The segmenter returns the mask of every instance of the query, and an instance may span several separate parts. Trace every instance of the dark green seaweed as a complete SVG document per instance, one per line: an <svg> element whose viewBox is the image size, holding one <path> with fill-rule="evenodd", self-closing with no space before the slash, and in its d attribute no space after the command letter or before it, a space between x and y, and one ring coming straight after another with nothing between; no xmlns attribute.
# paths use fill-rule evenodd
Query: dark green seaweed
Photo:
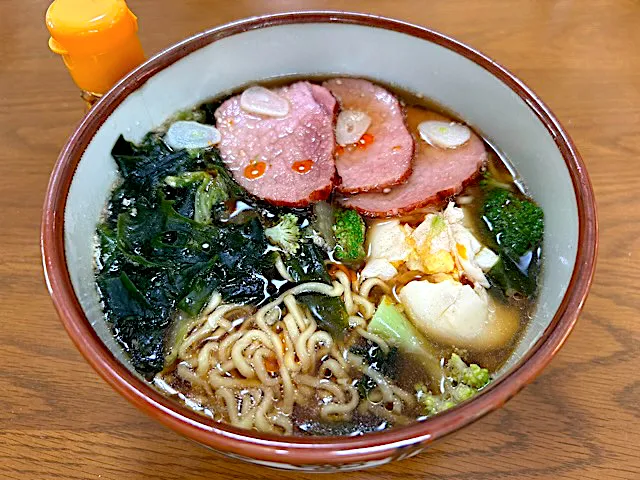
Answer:
<svg viewBox="0 0 640 480"><path fill-rule="evenodd" d="M324 295L315 293L299 295L297 298L300 302L306 305L321 329L326 330L335 338L341 339L348 327L348 315L343 302L339 297L331 297Z"/></svg>
<svg viewBox="0 0 640 480"><path fill-rule="evenodd" d="M137 146L120 136L113 148L112 155L118 166L122 180L113 191L104 221L97 229L97 283L106 315L116 338L130 354L133 366L148 378L164 368L173 324L178 309L191 316L198 315L215 290L223 296L224 301L260 305L286 286L285 282L270 282L277 276L274 264L276 253L265 237L264 228L271 225L283 212L292 212L304 219L310 215L309 209L288 209L270 206L251 197L233 181L221 162L216 149L193 151L170 149L158 134L150 133ZM287 268L296 283L308 281L331 282L325 267L326 253L306 238L297 256L285 257ZM321 326L337 336L341 336L347 324L346 312L341 301L310 293L304 300ZM233 213L241 201L246 209L239 214Z"/></svg>
<svg viewBox="0 0 640 480"><path fill-rule="evenodd" d="M298 300L306 305L320 327L328 332L335 338L342 338L348 326L348 316L344 304L340 298L314 293L298 295ZM296 283L313 281L327 283L331 283L331 279L326 269L324 261L325 254L323 250L307 238L301 243L300 248L295 256L288 256L283 260L288 272Z"/></svg>
<svg viewBox="0 0 640 480"><path fill-rule="evenodd" d="M127 350L136 369L147 375L152 375L164 367L165 335L177 308L195 316L200 311L214 290L220 291L226 300L259 304L270 293L266 278L273 276L274 258L269 249L261 222L255 217L247 217L245 222L227 223L217 221L229 210L225 202L241 191L224 170L214 150L203 152L173 151L164 144L159 136L149 134L139 146L119 137L112 152L124 180L113 192L105 221L97 230L99 249L97 265L97 283L108 319L112 325L116 337ZM204 199L210 211L196 222L198 188L205 196L210 192L201 189L204 182L180 182L172 187L167 184L166 177L189 176L189 172L204 172L193 176L207 179L208 187L217 189L214 195Z"/></svg>
<svg viewBox="0 0 640 480"><path fill-rule="evenodd" d="M353 346L350 350L353 353L362 357L366 364L383 375L388 378L395 379L397 374L399 350L394 346L385 354L379 346L373 342L367 340L365 343ZM369 376L363 375L358 381L356 385L360 398L366 398L370 391L374 389L377 385L375 381Z"/></svg>
<svg viewBox="0 0 640 480"><path fill-rule="evenodd" d="M316 281L330 283L331 279L325 268L324 260L325 254L322 249L309 240L301 243L300 248L295 256L289 256L283 259L288 272L296 283L303 282Z"/></svg>
<svg viewBox="0 0 640 480"><path fill-rule="evenodd" d="M500 296L508 298L517 296L534 297L537 289L537 278L540 270L542 242L544 230L544 215L541 208L521 192L511 190L509 185L498 181L487 172L481 183L483 197L478 220L483 239L499 256L499 262L486 273L495 293L501 292Z"/></svg>

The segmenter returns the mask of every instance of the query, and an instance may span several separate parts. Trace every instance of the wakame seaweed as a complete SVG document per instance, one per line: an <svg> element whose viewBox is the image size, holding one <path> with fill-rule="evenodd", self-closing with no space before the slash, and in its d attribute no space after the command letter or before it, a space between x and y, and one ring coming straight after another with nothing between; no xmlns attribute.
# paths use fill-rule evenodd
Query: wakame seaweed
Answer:
<svg viewBox="0 0 640 480"><path fill-rule="evenodd" d="M350 349L351 352L362 357L365 363L385 377L395 379L397 375L398 361L399 351L397 347L391 347L386 355L379 346L370 340L366 340L363 344L355 345ZM358 381L356 385L360 398L367 398L369 392L375 388L377 384L369 375L364 375Z"/></svg>
<svg viewBox="0 0 640 480"><path fill-rule="evenodd" d="M133 365L141 373L150 376L163 369L166 350L166 337L177 307L193 316L199 313L213 291L219 291L226 301L260 304L276 288L265 279L274 275L274 256L269 249L260 220L255 216L245 216L244 221L224 222L228 212L227 200L239 198L243 191L229 176L220 161L216 149L194 152L185 150L173 151L156 134L150 134L137 146L120 136L112 151L123 180L113 192L104 222L97 229L99 252L97 260L97 285L115 336L130 354ZM167 182L167 177L196 178L194 182Z"/></svg>
<svg viewBox="0 0 640 480"><path fill-rule="evenodd" d="M348 327L348 315L343 302L339 297L331 297L317 293L298 294L297 299L306 306L320 327L328 332L335 338L342 338ZM286 256L283 261L289 274L296 283L305 282L314 282L331 283L331 279L325 267L322 249L308 238L301 242L299 250L295 256Z"/></svg>
<svg viewBox="0 0 640 480"><path fill-rule="evenodd" d="M276 253L265 237L265 226L270 228L283 213L294 213L306 226L311 222L311 209L288 208L272 206L251 196L232 179L222 162L216 148L201 150L171 150L158 133L150 133L137 145L120 136L111 153L123 178L112 193L104 221L97 229L97 283L107 319L110 323L115 337L130 354L133 367L149 378L165 367L175 341L174 322L178 309L190 316L198 315L213 293L218 291L226 302L259 305L286 286L286 282L270 282L279 276L275 268ZM311 281L332 282L325 265L326 253L305 235L296 255L280 254L294 283ZM341 299L311 293L299 296L320 325L339 339L347 328L348 316Z"/></svg>

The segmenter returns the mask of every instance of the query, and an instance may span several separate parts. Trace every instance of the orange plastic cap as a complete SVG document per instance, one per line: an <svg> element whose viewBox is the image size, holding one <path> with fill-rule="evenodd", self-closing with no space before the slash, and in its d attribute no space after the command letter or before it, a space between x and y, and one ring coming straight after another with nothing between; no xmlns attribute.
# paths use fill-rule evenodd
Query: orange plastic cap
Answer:
<svg viewBox="0 0 640 480"><path fill-rule="evenodd" d="M105 52L125 42L137 33L137 18L129 9L124 0L55 0L49 7L46 14L46 23L51 36L49 43L51 50L62 55L84 54L97 55Z"/></svg>
<svg viewBox="0 0 640 480"><path fill-rule="evenodd" d="M103 94L127 73L144 61L145 57L137 33L137 19L129 9L124 0L55 0L47 10L46 19L47 26L50 33L49 46L53 52L60 54L75 83L83 90L98 95Z"/></svg>

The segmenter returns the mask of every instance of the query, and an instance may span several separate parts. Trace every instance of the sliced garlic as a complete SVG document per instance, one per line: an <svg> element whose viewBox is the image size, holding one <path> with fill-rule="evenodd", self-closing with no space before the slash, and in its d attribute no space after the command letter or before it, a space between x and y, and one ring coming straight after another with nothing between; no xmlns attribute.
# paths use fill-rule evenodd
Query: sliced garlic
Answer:
<svg viewBox="0 0 640 480"><path fill-rule="evenodd" d="M191 149L206 148L215 145L220 142L221 138L220 132L214 126L202 124L194 121L175 121L169 128L164 138L165 142L173 149Z"/></svg>
<svg viewBox="0 0 640 480"><path fill-rule="evenodd" d="M288 100L280 96L274 92L266 88L259 86L248 87L241 95L240 100L240 105L242 109L250 113L273 117L285 117L289 112L289 104Z"/></svg>
<svg viewBox="0 0 640 480"><path fill-rule="evenodd" d="M418 125L418 130L420 135L423 140L433 146L446 149L454 149L466 143L471 137L471 129L465 125L459 123L430 120L422 122Z"/></svg>
<svg viewBox="0 0 640 480"><path fill-rule="evenodd" d="M338 116L336 124L336 141L340 146L344 146L357 143L365 133L371 124L371 118L364 112L353 110L342 110Z"/></svg>

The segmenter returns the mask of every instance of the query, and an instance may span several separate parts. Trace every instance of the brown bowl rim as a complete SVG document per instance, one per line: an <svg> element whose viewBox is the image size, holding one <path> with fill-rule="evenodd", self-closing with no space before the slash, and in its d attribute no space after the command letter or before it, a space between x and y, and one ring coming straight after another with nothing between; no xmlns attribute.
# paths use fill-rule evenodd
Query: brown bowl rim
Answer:
<svg viewBox="0 0 640 480"><path fill-rule="evenodd" d="M128 75L100 100L80 123L63 148L53 170L46 194L41 229L41 247L45 279L55 307L68 334L87 361L113 388L147 414L179 433L221 452L259 461L298 465L336 465L385 459L406 447L429 443L457 430L500 407L537 376L567 339L583 306L593 278L598 242L595 199L586 168L571 138L548 108L527 86L508 71L478 51L452 38L424 27L393 19L368 14L332 11L304 11L283 13L254 17L213 28L178 43L157 54ZM85 149L102 123L126 97L154 75L183 57L217 40L254 29L301 23L341 23L387 29L420 38L451 50L467 58L494 75L525 101L551 134L566 163L576 193L579 221L579 236L576 262L567 291L552 321L524 358L505 375L473 400L425 421L387 431L355 437L289 437L261 434L218 423L180 406L131 374L113 355L98 337L84 314L72 286L66 262L64 244L64 213L68 191L76 168Z"/></svg>

